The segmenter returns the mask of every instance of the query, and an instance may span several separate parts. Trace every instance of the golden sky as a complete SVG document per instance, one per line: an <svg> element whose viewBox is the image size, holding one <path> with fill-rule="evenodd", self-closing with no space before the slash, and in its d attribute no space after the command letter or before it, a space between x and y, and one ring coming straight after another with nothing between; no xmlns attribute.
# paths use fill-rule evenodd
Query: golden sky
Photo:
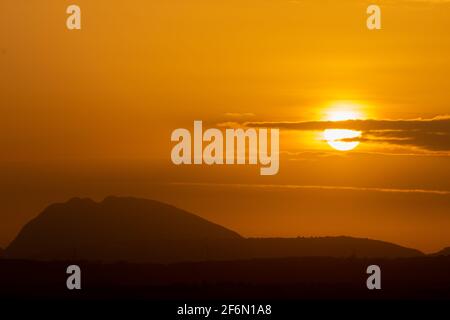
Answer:
<svg viewBox="0 0 450 320"><path fill-rule="evenodd" d="M450 244L450 108L450 3L446 1L376 1L382 9L382 30L370 31L366 28L366 1L278 0L242 0L210 1L204 0L106 1L2 0L0 4L0 177L0 245L5 247L22 225L49 203L80 195L98 198L111 194L152 197L174 203L248 236L349 235L381 239L434 252ZM281 155L280 174L272 177L260 177L255 167L174 167L170 161L170 132L179 127L191 128L194 120L203 120L208 127L243 125L281 128ZM344 142L358 145L346 153L337 150L324 141L323 132L328 129L352 130L360 133ZM66 7L76 2L82 9L82 31L68 31L65 27Z"/></svg>

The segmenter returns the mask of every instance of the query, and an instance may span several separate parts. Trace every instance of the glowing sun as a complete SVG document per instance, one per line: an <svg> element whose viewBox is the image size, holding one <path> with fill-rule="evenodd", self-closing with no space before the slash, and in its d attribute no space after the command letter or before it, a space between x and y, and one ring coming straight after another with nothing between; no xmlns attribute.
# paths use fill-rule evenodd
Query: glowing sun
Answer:
<svg viewBox="0 0 450 320"><path fill-rule="evenodd" d="M323 132L324 138L331 147L337 150L342 151L347 151L355 149L359 145L360 141L354 141L350 140L361 137L361 132L359 131L343 129L328 129ZM346 140L349 139L350 141Z"/></svg>
<svg viewBox="0 0 450 320"><path fill-rule="evenodd" d="M326 129L323 133L323 139L333 148L340 151L349 151L355 149L360 143L360 141L355 140L361 137L362 133L358 131L346 129ZM354 106L341 105L333 107L327 112L326 121L343 121L348 120L361 119L362 115L358 111L353 110Z"/></svg>

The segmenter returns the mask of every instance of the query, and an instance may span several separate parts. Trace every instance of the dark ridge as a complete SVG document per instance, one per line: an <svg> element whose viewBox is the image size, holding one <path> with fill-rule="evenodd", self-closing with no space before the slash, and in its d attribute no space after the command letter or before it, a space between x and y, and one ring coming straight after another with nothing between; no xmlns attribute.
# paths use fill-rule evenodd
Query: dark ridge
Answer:
<svg viewBox="0 0 450 320"><path fill-rule="evenodd" d="M422 256L421 252L386 242L348 237L296 238L242 238L238 233L208 221L193 214L170 205L156 201L129 197L108 197L99 203L90 199L74 198L65 203L54 204L45 209L41 214L24 226L20 233L5 251L4 256L10 259L53 260L80 259L93 261L168 262L247 259L258 258L272 258L314 256L345 257L382 257L389 258Z"/></svg>
<svg viewBox="0 0 450 320"><path fill-rule="evenodd" d="M450 247L447 247L443 249L431 255L434 256L450 256Z"/></svg>
<svg viewBox="0 0 450 320"><path fill-rule="evenodd" d="M146 303L160 303L165 300L176 301L233 301L248 300L243 302L268 300L279 301L291 301L297 305L301 300L308 303L314 300L337 300L340 306L343 299L351 300L353 305L343 309L349 314L354 311L355 300L377 300L377 308L382 300L414 300L414 301L435 299L443 302L450 299L450 256L441 257L424 256L412 258L382 259L313 257L196 262L165 264L143 263L99 263L88 261L51 261L0 260L0 300L17 299L23 308L23 301L71 301L92 300L99 301L140 300ZM67 265L78 264L83 271L83 286L81 291L77 293L69 290L64 286ZM382 270L382 290L368 290L366 286L368 265L379 265ZM374 308L373 303L366 308L372 312ZM400 303L402 309L408 308L404 304ZM283 319L292 319L287 316Z"/></svg>

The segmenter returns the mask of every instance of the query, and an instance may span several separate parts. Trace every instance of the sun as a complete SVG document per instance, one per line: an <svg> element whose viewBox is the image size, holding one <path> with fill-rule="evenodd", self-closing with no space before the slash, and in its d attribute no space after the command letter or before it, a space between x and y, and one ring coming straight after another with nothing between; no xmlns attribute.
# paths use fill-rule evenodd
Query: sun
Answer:
<svg viewBox="0 0 450 320"><path fill-rule="evenodd" d="M324 141L325 139L329 145L333 148L340 151L349 151L355 149L359 145L360 141L352 141L352 139L361 138L361 132L359 131L343 129L328 129L323 132Z"/></svg>
<svg viewBox="0 0 450 320"><path fill-rule="evenodd" d="M361 131L350 130L348 129L326 129L323 133L323 139L333 148L340 151L349 151L354 149L361 143L357 139L361 137L362 133ZM359 119L363 118L362 114L358 109L358 105L342 103L331 105L331 107L326 111L326 121L342 121Z"/></svg>
<svg viewBox="0 0 450 320"><path fill-rule="evenodd" d="M332 121L342 121L362 118L361 114L358 112L353 110L345 109L338 109L334 110L329 110L327 113L327 119L325 120Z"/></svg>

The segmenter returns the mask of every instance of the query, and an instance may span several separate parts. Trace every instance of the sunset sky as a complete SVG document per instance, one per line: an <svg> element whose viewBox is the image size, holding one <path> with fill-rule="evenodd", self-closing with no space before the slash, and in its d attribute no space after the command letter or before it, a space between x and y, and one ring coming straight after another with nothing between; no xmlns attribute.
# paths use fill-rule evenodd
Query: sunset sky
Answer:
<svg viewBox="0 0 450 320"><path fill-rule="evenodd" d="M0 10L0 247L6 247L23 225L49 204L76 196L90 197L99 200L108 195L130 195L166 201L230 228L245 236L322 236L345 235L379 239L433 253L450 244L450 1L391 0L375 1L382 9L382 30L370 31L366 28L366 8L371 2L356 0L334 1L310 0L153 0L107 1L1 0ZM177 167L170 162L171 132L180 127L192 129L194 120L203 120L205 127L259 127L280 128L280 171L278 175L261 177L256 166L205 166ZM82 30L70 31L65 28L66 8L74 2L82 9Z"/></svg>

